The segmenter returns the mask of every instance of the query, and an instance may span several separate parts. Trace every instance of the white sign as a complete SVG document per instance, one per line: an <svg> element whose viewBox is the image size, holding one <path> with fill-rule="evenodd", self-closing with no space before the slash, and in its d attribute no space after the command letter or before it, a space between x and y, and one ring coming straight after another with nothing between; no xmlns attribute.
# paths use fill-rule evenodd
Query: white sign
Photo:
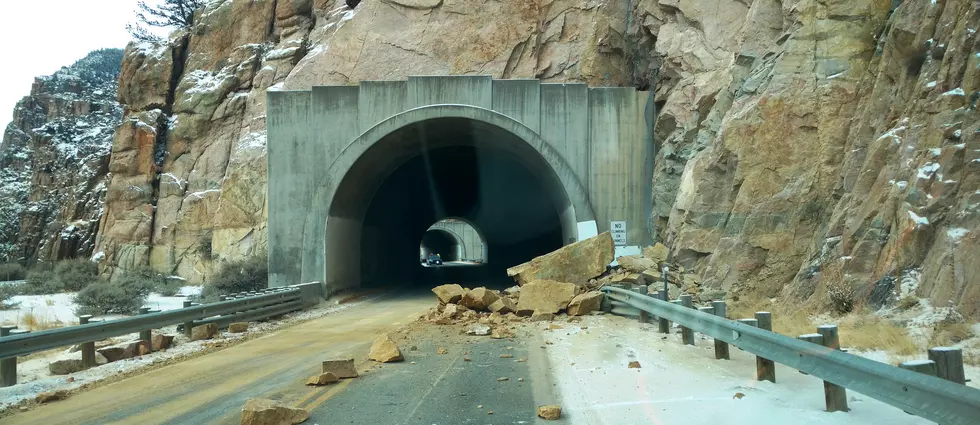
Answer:
<svg viewBox="0 0 980 425"><path fill-rule="evenodd" d="M626 221L612 221L610 227L611 235L615 245L618 246L623 246L627 245L627 232Z"/></svg>

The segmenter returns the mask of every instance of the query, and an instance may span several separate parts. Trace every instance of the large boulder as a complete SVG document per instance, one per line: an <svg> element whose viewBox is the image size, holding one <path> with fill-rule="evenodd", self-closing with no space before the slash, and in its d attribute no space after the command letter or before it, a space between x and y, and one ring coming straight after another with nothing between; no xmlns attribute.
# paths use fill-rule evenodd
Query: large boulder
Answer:
<svg viewBox="0 0 980 425"><path fill-rule="evenodd" d="M522 286L536 280L551 280L586 285L589 280L602 274L613 260L614 254L614 245L609 231L594 237L571 244L545 255L535 258L528 262L509 268L506 273Z"/></svg>
<svg viewBox="0 0 980 425"><path fill-rule="evenodd" d="M461 300L465 293L464 289L459 284L448 284L434 287L431 292L434 292L441 303L444 304L455 303Z"/></svg>
<svg viewBox="0 0 980 425"><path fill-rule="evenodd" d="M517 308L518 312L537 311L549 313L557 313L566 308L575 296L579 294L580 288L576 285L571 283L548 280L537 280L532 282L525 284L520 292Z"/></svg>
<svg viewBox="0 0 980 425"><path fill-rule="evenodd" d="M404 358L396 343L391 339L389 335L385 334L376 339L370 350L368 357L371 360L384 363L391 362L399 362L404 360Z"/></svg>
<svg viewBox="0 0 980 425"><path fill-rule="evenodd" d="M273 400L263 399L249 399L242 408L241 425L293 425L301 423L305 421L309 418L309 413L303 409L290 407Z"/></svg>
<svg viewBox="0 0 980 425"><path fill-rule="evenodd" d="M480 286L467 292L460 301L459 304L473 310L481 311L482 310L487 310L489 306L499 299L499 296L493 291Z"/></svg>
<svg viewBox="0 0 980 425"><path fill-rule="evenodd" d="M584 315L593 311L599 310L604 294L599 291L591 291L580 295L579 295L572 299L567 308L568 315L573 316L577 316Z"/></svg>
<svg viewBox="0 0 980 425"><path fill-rule="evenodd" d="M82 351L77 352L62 354L49 363L49 372L55 375L65 375L81 371L86 369L82 363ZM96 365L106 364L108 361L103 355L96 351L95 355L96 361Z"/></svg>
<svg viewBox="0 0 980 425"><path fill-rule="evenodd" d="M651 259L636 255L629 256L624 256L617 258L617 261L622 268L631 272L640 273L652 268L656 268L657 262Z"/></svg>

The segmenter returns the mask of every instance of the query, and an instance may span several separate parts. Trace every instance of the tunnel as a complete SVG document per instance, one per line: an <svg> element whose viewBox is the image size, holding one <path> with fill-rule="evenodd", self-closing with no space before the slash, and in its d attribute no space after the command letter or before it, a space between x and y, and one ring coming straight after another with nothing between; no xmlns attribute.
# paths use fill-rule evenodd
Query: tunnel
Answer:
<svg viewBox="0 0 980 425"><path fill-rule="evenodd" d="M458 236L444 229L430 228L423 235L420 247L421 255L421 259L427 258L429 254L437 254L445 262L451 262L460 261L463 257L463 242Z"/></svg>
<svg viewBox="0 0 980 425"><path fill-rule="evenodd" d="M341 181L333 198L326 227L328 250L344 249L346 261L328 260L327 267L355 267L362 287L431 287L447 283L458 283L467 287L484 286L499 288L514 285L506 273L506 269L557 249L576 238L574 211L558 175L539 152L519 137L490 123L464 118L432 118L409 124L387 134L358 157ZM439 220L456 216L478 229L484 242L488 260L473 267L423 267L420 261L420 248L452 249L455 240L444 232L431 232L430 227ZM444 260L448 262L447 253L441 252Z"/></svg>

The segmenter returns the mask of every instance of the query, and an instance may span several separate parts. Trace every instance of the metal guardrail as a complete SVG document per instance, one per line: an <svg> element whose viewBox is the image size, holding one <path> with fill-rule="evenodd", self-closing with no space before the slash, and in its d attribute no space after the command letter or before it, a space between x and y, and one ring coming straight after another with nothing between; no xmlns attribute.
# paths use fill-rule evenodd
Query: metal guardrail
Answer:
<svg viewBox="0 0 980 425"><path fill-rule="evenodd" d="M837 385L860 393L943 425L977 424L980 419L980 390L932 376L903 369L823 346L782 335L741 322L735 321L620 288L607 286L602 289L613 303L613 313L625 313L631 316L640 311L671 321L742 349L763 358L783 364Z"/></svg>

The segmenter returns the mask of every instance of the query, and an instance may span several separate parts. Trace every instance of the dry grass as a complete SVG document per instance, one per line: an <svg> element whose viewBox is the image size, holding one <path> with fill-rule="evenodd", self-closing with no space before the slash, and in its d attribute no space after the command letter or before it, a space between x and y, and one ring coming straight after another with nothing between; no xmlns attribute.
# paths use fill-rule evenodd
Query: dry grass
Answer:
<svg viewBox="0 0 980 425"><path fill-rule="evenodd" d="M930 340L930 347L940 347L951 346L960 342L964 341L973 337L974 333L970 325L963 323L941 323L935 327L933 334Z"/></svg>
<svg viewBox="0 0 980 425"><path fill-rule="evenodd" d="M843 316L838 323L842 345L856 348L860 350L873 350L878 349L901 355L910 355L922 352L909 336L906 330L887 320L872 314L858 312Z"/></svg>
<svg viewBox="0 0 980 425"><path fill-rule="evenodd" d="M32 312L28 312L20 315L20 322L29 330L33 332L43 330L62 327L65 325L64 323L46 316L38 315Z"/></svg>

